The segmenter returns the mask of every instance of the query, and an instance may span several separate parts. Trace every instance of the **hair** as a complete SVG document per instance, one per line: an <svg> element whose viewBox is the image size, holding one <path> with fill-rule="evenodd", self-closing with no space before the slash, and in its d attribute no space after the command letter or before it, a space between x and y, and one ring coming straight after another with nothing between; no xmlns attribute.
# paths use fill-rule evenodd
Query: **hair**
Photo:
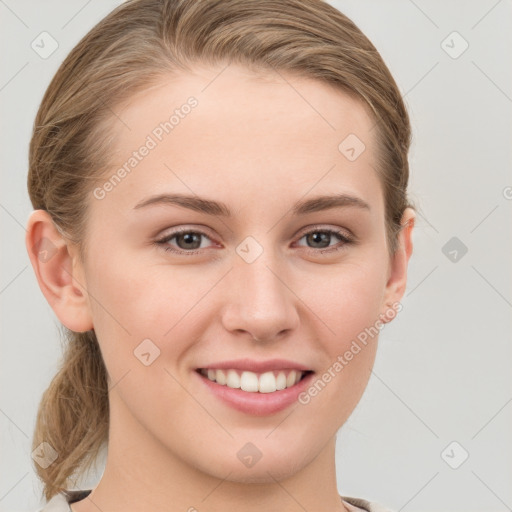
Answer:
<svg viewBox="0 0 512 512"><path fill-rule="evenodd" d="M370 41L350 19L322 0L129 0L116 8L89 31L72 50L57 71L45 93L35 119L29 151L28 190L33 208L48 211L57 230L79 249L79 256L84 262L88 204L93 184L109 166L110 123L116 121L114 107L169 75L190 71L194 65L241 64L252 70L287 72L333 85L361 103L376 124L376 168L384 190L386 237L390 256L396 252L403 211L411 205L406 195L409 175L408 154L411 138L410 120L398 87L379 53ZM108 442L109 412L107 373L94 330L75 333L63 326L66 345L58 371L43 395L38 409L32 446L34 450L43 442L50 444L59 456L46 469L36 463L34 467L44 486L43 492L46 499L66 490L73 475L80 474L94 462L102 445Z"/></svg>

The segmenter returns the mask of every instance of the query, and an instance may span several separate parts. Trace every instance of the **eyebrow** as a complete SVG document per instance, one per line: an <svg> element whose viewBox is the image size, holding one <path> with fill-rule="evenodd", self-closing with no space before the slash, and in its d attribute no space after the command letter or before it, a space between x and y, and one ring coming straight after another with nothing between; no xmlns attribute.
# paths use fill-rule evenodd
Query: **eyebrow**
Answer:
<svg viewBox="0 0 512 512"><path fill-rule="evenodd" d="M169 205L180 206L192 210L214 216L232 217L232 214L228 206L224 203L195 196L180 194L161 194L152 196L141 201L134 206L134 210L154 205ZM299 201L293 205L292 210L293 215L301 215L336 208L355 207L370 211L370 205L361 198L347 194L336 194L334 195L325 195L317 196L307 200Z"/></svg>

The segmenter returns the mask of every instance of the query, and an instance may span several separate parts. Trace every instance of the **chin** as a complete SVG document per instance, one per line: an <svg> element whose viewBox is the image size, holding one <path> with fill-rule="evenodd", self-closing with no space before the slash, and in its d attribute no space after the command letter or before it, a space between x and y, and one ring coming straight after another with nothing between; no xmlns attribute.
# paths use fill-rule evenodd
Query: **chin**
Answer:
<svg viewBox="0 0 512 512"><path fill-rule="evenodd" d="M292 464L288 460L286 464L270 463L263 464L261 459L256 465L251 468L233 468L226 480L237 483L256 484L275 484L275 482L285 480L291 477L301 469L299 466Z"/></svg>
<svg viewBox="0 0 512 512"><path fill-rule="evenodd" d="M306 460L304 449L295 454L289 452L285 454L278 455L275 453L271 453L266 457L264 452L259 459L251 466L247 466L238 458L237 453L233 453L233 458L226 459L225 457L217 457L214 466L204 467L204 458L201 462L203 466L202 470L217 478L237 483L258 484L275 484L276 481L280 481L288 479L301 470L308 464L309 460ZM315 458L315 453L310 458L311 460Z"/></svg>

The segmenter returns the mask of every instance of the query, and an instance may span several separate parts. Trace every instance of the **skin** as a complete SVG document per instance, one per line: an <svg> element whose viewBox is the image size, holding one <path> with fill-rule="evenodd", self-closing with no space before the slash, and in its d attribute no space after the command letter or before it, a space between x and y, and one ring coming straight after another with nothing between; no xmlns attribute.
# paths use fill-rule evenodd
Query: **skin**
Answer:
<svg viewBox="0 0 512 512"><path fill-rule="evenodd" d="M307 365L320 375L348 350L358 334L376 323L404 294L415 214L410 208L404 212L398 250L391 259L386 246L383 191L375 169L374 124L360 102L321 82L280 73L257 74L233 64L226 68L195 68L193 73L167 78L115 109L122 122L113 122L112 169L118 169L156 127L193 94L199 104L101 201L90 195L86 261L80 262L76 248L59 235L46 212L36 209L28 221L26 244L41 290L63 325L75 331L95 330L108 372L111 417L109 449L104 476L88 498L72 504L73 512L184 511L194 507L200 511L346 511L337 488L335 466L335 434L352 413L367 386L376 353L377 335L306 405L296 404L276 414L258 417L238 412L216 399L193 372L211 362L246 357L256 359L287 358ZM163 191L195 195L224 202L233 212L231 220L167 204L133 209L139 201ZM349 206L295 216L290 209L297 200L335 192L353 194L370 204L370 210ZM204 232L198 255L177 255L153 243L179 226ZM304 234L329 227L355 236L358 243L344 244L333 234L323 245ZM367 146L355 161L349 161L337 147L352 132ZM160 356L147 367L132 352L147 337L160 349ZM257 240L264 252L249 264L235 250L248 235ZM44 263L30 250L43 236L52 241L58 252ZM236 453L250 441L263 455L250 469L240 462ZM190 251L180 236L166 243L177 250ZM320 252L326 245L342 247L340 251Z"/></svg>

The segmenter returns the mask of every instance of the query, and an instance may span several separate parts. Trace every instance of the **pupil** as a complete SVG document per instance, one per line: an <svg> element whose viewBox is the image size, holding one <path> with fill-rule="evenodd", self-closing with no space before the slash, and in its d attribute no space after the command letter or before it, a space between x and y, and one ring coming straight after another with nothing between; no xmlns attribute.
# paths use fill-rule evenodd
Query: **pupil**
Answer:
<svg viewBox="0 0 512 512"><path fill-rule="evenodd" d="M322 244L322 240L325 244L321 247L326 247L329 245L329 241L330 233L317 232L309 235L310 240L315 244ZM192 233L188 233L181 235L184 240L186 245L196 242L197 244L198 239L197 235ZM198 247L193 247L196 248Z"/></svg>
<svg viewBox="0 0 512 512"><path fill-rule="evenodd" d="M196 234L190 233L185 233L187 234L183 234L182 236L186 244L194 243L194 238L198 238ZM198 247L193 247L196 248ZM189 246L188 248L190 248ZM197 240L196 241L197 243Z"/></svg>
<svg viewBox="0 0 512 512"><path fill-rule="evenodd" d="M330 235L327 233L323 233L317 232L311 235L310 235L313 240L313 243L321 243L323 237L325 243L326 241L327 243L327 245L323 245L323 247L329 246L328 245L329 240L328 239Z"/></svg>

